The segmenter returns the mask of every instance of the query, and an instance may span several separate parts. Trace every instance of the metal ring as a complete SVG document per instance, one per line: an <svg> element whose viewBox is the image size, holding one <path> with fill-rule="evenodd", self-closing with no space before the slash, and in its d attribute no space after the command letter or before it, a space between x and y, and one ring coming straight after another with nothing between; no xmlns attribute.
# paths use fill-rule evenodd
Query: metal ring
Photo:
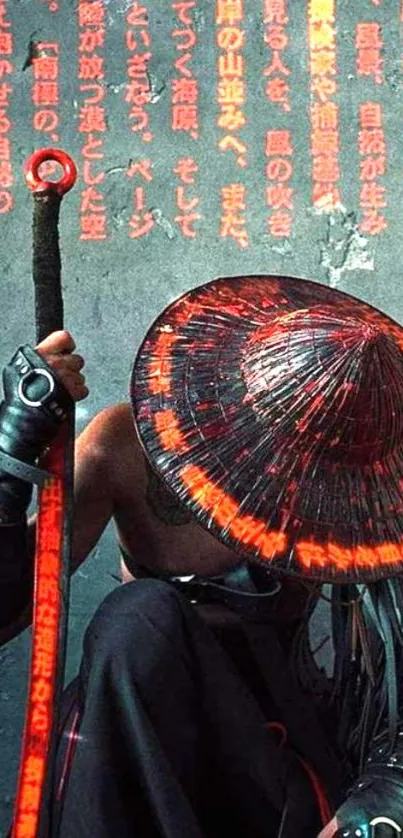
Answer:
<svg viewBox="0 0 403 838"><path fill-rule="evenodd" d="M43 405L43 400L49 396L55 390L55 383L51 374L46 370L38 368L34 368L24 375L19 382L18 387L18 393L19 397L24 404L30 407L39 407ZM50 385L48 393L44 396L42 400L37 401L33 401L27 398L23 392L24 383L34 374L41 375L46 378Z"/></svg>
<svg viewBox="0 0 403 838"><path fill-rule="evenodd" d="M41 192L46 190L50 190L62 196L71 189L75 182L77 175L77 168L72 158L60 148L46 148L37 151L32 154L26 162L24 168L25 179L30 189L34 192ZM62 177L57 181L53 181L43 180L39 175L39 168L42 163L49 160L57 161L61 166L63 170Z"/></svg>

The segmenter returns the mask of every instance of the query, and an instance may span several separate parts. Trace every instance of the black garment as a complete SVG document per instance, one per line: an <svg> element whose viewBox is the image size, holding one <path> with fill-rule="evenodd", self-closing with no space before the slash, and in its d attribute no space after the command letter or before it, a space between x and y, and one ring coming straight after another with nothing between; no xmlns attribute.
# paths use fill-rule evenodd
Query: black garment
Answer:
<svg viewBox="0 0 403 838"><path fill-rule="evenodd" d="M295 755L288 748L280 748L275 733L264 728L267 717L224 652L195 610L170 584L156 580L141 580L114 590L100 606L86 633L78 696L81 720L61 817L60 838L217 838L277 838L282 815L286 808L286 828L281 838L315 838L322 826L311 784Z"/></svg>

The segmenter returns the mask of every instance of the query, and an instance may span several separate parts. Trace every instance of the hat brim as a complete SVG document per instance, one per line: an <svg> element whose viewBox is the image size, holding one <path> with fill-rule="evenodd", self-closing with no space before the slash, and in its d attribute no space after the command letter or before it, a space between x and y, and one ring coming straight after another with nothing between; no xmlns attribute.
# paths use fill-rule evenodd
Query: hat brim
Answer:
<svg viewBox="0 0 403 838"><path fill-rule="evenodd" d="M279 419L278 390L274 392L271 404L269 391L262 416L245 384L243 365L245 346L276 319L297 312L333 312L336 319L365 322L387 334L403 357L403 329L389 317L352 296L297 277L259 276L220 278L187 293L166 308L151 327L138 352L131 379L131 398L137 431L151 464L197 519L211 533L243 557L287 573L329 582L366 582L393 575L403 570L403 445L399 445L382 458L364 465L343 455L342 461L316 443L312 448L312 457L295 444L295 433L287 444L287 413ZM283 424L280 447L276 435L280 420Z"/></svg>

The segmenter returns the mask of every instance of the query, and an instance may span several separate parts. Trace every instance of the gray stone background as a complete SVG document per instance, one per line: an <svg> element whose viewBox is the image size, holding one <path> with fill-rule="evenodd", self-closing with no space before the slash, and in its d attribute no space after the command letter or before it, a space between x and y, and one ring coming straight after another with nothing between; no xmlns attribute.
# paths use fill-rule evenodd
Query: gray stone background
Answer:
<svg viewBox="0 0 403 838"><path fill-rule="evenodd" d="M263 40L262 1L245 0L245 16L248 99L244 109L249 123L241 133L249 148L249 166L238 170L231 155L224 156L217 148L216 111L214 96L216 51L213 0L197 0L193 15L199 43L194 47L192 69L200 87L200 138L196 141L174 134L170 127L170 86L176 49L170 34L178 20L167 0L147 1L154 55L148 68L153 102L148 106L155 140L146 149L130 130L124 101L126 53L124 47L125 16L130 0L105 0L107 26L105 87L108 124L104 139L106 177L102 186L108 213L108 240L94 243L79 241L78 215L80 184L63 201L60 224L66 321L85 360L90 396L76 411L79 431L101 407L126 399L133 356L148 326L165 306L185 290L221 275L273 273L301 276L348 291L384 310L401 322L403 315L400 263L402 250L402 143L403 92L401 71L402 43L398 0L337 1L338 76L343 209L329 215L319 213L311 208L311 185L307 11L306 0L288 0L290 43L284 56L290 71L292 114L286 114L265 100L263 74L269 54ZM23 163L35 148L53 144L32 127L32 71L28 59L34 41L60 41L60 144L80 162L81 137L77 134L79 98L77 75L77 2L60 0L60 10L52 13L47 0L8 0L7 10L14 35L13 97L11 103L15 210L0 217L0 362L5 363L20 343L34 341L30 240L32 205L21 175ZM5 836L11 813L17 769L31 635L27 632L0 650L0 834ZM388 149L388 167L386 177L388 231L377 237L365 237L358 231L359 161L357 141L359 103L370 98L383 103L384 128ZM266 227L264 135L270 127L293 129L294 152L295 224L290 240L270 238ZM73 579L67 679L72 678L78 666L83 628L106 593L117 584L118 555L110 527L95 550ZM200 167L198 187L202 217L197 238L185 241L175 223L173 164L181 155L195 156ZM147 156L152 159L154 179L149 199L156 223L148 237L132 241L128 236L133 184L125 175L130 161ZM247 186L249 248L241 250L232 239L219 239L219 186L238 179ZM356 79L354 31L359 20L376 21L382 25L384 81L379 87L370 79ZM323 610L317 621L316 634L323 630Z"/></svg>

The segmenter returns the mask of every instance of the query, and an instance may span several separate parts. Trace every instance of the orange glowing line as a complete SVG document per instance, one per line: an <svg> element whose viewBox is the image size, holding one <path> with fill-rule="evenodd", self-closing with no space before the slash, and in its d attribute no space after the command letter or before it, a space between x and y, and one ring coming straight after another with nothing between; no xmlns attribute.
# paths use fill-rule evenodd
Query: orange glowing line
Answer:
<svg viewBox="0 0 403 838"><path fill-rule="evenodd" d="M178 418L173 410L167 409L165 410L157 411L154 416L154 422L156 430L159 436L160 443L165 450L173 451L182 453L188 451L189 447L186 442L182 432L180 429Z"/></svg>
<svg viewBox="0 0 403 838"><path fill-rule="evenodd" d="M170 377L172 369L172 365L171 352L173 344L178 340L178 335L171 332L161 332L157 338L151 359L148 366L148 373L149 377L148 386L150 392L154 395L160 394L171 395L171 381Z"/></svg>
<svg viewBox="0 0 403 838"><path fill-rule="evenodd" d="M61 596L59 586L59 567L61 562L63 501L64 488L62 480L58 477L47 483L41 492L41 504L44 514L38 516L37 544L37 558L34 601L33 639L30 692L24 735L24 751L16 802L16 813L12 834L13 838L36 838L38 827L44 778L54 714L53 700L57 665L58 631L61 606Z"/></svg>
<svg viewBox="0 0 403 838"><path fill-rule="evenodd" d="M361 545L355 548L345 548L335 543L331 542L325 545L320 545L311 541L301 542L296 545L298 559L302 567L309 570L316 567L321 568L332 566L341 573L354 567L363 567L375 569L380 566L398 564L403 560L403 544L385 543L372 547Z"/></svg>
<svg viewBox="0 0 403 838"><path fill-rule="evenodd" d="M212 482L204 470L195 465L188 465L181 469L179 476L192 497L202 509L210 513L217 526L228 530L229 534L245 545L257 547L263 557L270 558L285 551L287 544L286 534L275 530L267 531L265 522L250 515L239 514L240 506L231 496Z"/></svg>

